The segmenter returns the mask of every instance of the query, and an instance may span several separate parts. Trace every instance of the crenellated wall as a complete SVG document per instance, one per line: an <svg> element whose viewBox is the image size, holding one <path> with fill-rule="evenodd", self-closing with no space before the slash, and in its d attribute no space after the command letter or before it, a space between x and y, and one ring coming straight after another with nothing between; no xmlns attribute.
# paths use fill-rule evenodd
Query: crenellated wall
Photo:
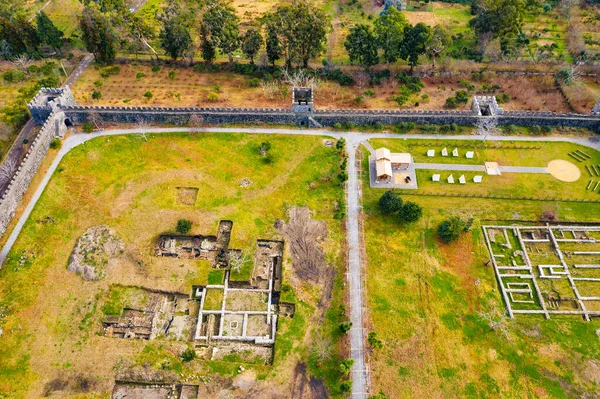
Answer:
<svg viewBox="0 0 600 399"><path fill-rule="evenodd" d="M51 141L56 137L63 137L67 130L65 123L65 113L57 109L51 113L41 128L38 134L31 144L28 151L15 172L8 186L0 198L0 235L4 233L8 224L14 215L18 205L22 197L27 190L32 179L47 154Z"/></svg>
<svg viewBox="0 0 600 399"><path fill-rule="evenodd" d="M312 106L299 109L265 108L189 107L125 107L81 106L77 105L70 89L66 87L61 89L43 88L28 105L33 118L43 127L33 142L6 190L0 194L0 234L4 233L8 224L15 212L18 204L47 153L50 143L54 137L63 137L69 126L95 121L105 121L119 123L147 123L185 125L200 122L211 125L222 124L279 124L312 127L333 126L337 123L351 122L357 125L369 125L380 123L391 125L403 122L410 122L418 124L453 124L469 126L475 126L484 118L495 118L499 125L542 126L564 126L586 128L600 133L600 99L590 114L560 114L549 112L507 112L498 107L495 97L474 97L471 109L466 111L434 110L430 111L389 109L385 110L346 109L336 110L315 110Z"/></svg>

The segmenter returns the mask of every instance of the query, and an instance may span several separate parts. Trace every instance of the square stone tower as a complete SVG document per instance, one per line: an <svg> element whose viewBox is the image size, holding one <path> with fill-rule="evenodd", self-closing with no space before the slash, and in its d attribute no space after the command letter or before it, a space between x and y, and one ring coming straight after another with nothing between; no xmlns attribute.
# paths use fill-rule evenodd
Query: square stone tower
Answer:
<svg viewBox="0 0 600 399"><path fill-rule="evenodd" d="M29 102L28 107L34 120L38 124L43 124L53 111L63 106L73 106L77 104L69 87L65 86L64 88L41 88L34 98Z"/></svg>
<svg viewBox="0 0 600 399"><path fill-rule="evenodd" d="M298 113L314 113L313 94L312 88L295 87L293 88L292 107L292 111Z"/></svg>

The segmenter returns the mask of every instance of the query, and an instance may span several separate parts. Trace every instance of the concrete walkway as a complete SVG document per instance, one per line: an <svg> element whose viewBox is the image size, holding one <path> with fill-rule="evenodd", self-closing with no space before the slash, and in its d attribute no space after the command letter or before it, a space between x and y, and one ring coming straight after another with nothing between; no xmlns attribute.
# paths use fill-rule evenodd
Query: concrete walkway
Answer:
<svg viewBox="0 0 600 399"><path fill-rule="evenodd" d="M325 130L278 129L258 128L194 128L178 127L176 128L120 129L100 131L89 134L75 134L64 140L63 145L11 233L4 247L0 253L0 267L1 267L32 211L62 159L70 150L94 138L127 134L173 133L180 132L203 133L239 133L325 136L346 139L348 155L347 217L348 263L348 280L350 304L350 319L353 325L350 331L350 353L355 362L351 372L353 381L352 390L352 398L367 398L369 387L364 353L365 337L363 326L363 292L360 232L360 183L356 167L356 150L362 142L371 138L421 139L436 140L466 140L483 141L481 136L403 135L376 133L336 132ZM531 137L499 136L501 137L487 137L487 141L521 141L540 142L544 141L576 143L600 151L600 141L586 138L556 137L545 138Z"/></svg>
<svg viewBox="0 0 600 399"><path fill-rule="evenodd" d="M415 169L435 170L450 171L470 171L485 172L485 167L482 165L475 165L453 164L448 164L426 163L415 163L414 165Z"/></svg>

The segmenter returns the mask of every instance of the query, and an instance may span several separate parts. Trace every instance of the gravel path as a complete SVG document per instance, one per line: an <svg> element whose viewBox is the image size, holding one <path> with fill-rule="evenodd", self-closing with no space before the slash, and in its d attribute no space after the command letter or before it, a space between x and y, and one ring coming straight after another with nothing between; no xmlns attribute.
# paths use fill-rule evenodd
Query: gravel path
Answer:
<svg viewBox="0 0 600 399"><path fill-rule="evenodd" d="M259 128L178 128L119 129L105 131L99 131L89 134L75 134L64 140L63 145L10 235L0 254L0 266L2 265L32 211L62 159L71 149L84 144L88 140L98 137L128 134L187 132L270 134L323 136L346 139L348 156L347 216L348 254L348 276L350 307L350 319L353 325L350 331L350 353L355 362L351 373L353 381L352 390L352 398L367 398L369 380L364 355L365 336L363 325L363 291L360 232L361 193L360 182L356 168L356 150L360 144L371 138L415 138L433 140L445 139L482 141L482 137L474 136L407 135L375 133L335 132L323 130L275 129ZM499 136L501 137L487 137L487 141L538 141L569 142L583 145L600 151L600 142L589 138L553 137L543 138L529 137ZM373 148L369 145L369 151Z"/></svg>

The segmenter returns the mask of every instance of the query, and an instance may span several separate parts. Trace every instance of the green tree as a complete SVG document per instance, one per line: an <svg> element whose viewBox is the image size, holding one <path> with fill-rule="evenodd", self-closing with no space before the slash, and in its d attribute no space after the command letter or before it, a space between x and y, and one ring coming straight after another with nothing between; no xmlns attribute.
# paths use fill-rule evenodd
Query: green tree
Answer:
<svg viewBox="0 0 600 399"><path fill-rule="evenodd" d="M422 207L415 203L407 201L400 209L398 213L399 219L404 222L414 222L418 221L421 217L423 212Z"/></svg>
<svg viewBox="0 0 600 399"><path fill-rule="evenodd" d="M423 23L418 23L414 26L407 26L405 29L405 36L401 44L400 52L402 59L407 60L410 66L410 71L412 72L415 66L418 65L419 56L425 53L430 40L431 40L431 28Z"/></svg>
<svg viewBox="0 0 600 399"><path fill-rule="evenodd" d="M443 242L449 243L456 240L460 237L460 233L464 231L466 227L466 223L457 216L453 216L439 225L438 228L438 233Z"/></svg>
<svg viewBox="0 0 600 399"><path fill-rule="evenodd" d="M3 42L3 52L8 52L12 55L19 55L31 49L36 49L40 43L37 34L37 30L29 20L23 14L0 16L0 37Z"/></svg>
<svg viewBox="0 0 600 399"><path fill-rule="evenodd" d="M115 59L116 55L117 36L112 25L107 16L101 13L96 9L92 7L86 7L81 15L79 23L82 34L82 38L87 50L93 54L96 61L103 63L110 63Z"/></svg>
<svg viewBox="0 0 600 399"><path fill-rule="evenodd" d="M154 27L147 22L142 16L132 13L126 13L125 23L130 37L134 42L138 43L138 47L146 46L155 56L157 61L159 61L159 54L149 42L156 37L156 33Z"/></svg>
<svg viewBox="0 0 600 399"><path fill-rule="evenodd" d="M392 191L387 191L379 198L379 206L382 212L388 214L394 213L400 210L402 207L403 202L396 192Z"/></svg>
<svg viewBox="0 0 600 399"><path fill-rule="evenodd" d="M432 31L432 36L430 41L427 47L427 55L432 61L434 69L436 66L436 60L444 55L447 50L453 43L451 32L445 27L441 25L436 25Z"/></svg>
<svg viewBox="0 0 600 399"><path fill-rule="evenodd" d="M250 59L251 64L254 64L254 58L258 53L262 44L262 36L257 30L253 29L249 29L242 38L242 50L247 58Z"/></svg>
<svg viewBox="0 0 600 399"><path fill-rule="evenodd" d="M279 38L277 34L277 29L274 23L267 22L266 29L266 49L267 57L272 66L275 66L275 62L281 58L283 51Z"/></svg>
<svg viewBox="0 0 600 399"><path fill-rule="evenodd" d="M180 6L176 2L172 1L168 3L163 13L156 18L161 22L162 26L159 36L161 46L170 57L174 60L185 55L192 46L193 42L191 37L189 28L190 24L188 17Z"/></svg>
<svg viewBox="0 0 600 399"><path fill-rule="evenodd" d="M265 19L274 27L282 47L286 62L286 67L291 68L293 60L298 60L306 69L311 58L315 58L325 50L326 38L326 34L331 26L329 16L321 9L306 0L294 0L293 2L280 4L274 13L267 14Z"/></svg>
<svg viewBox="0 0 600 399"><path fill-rule="evenodd" d="M190 231L192 226L192 222L186 219L179 219L177 223L176 229L177 233L182 234L188 234Z"/></svg>
<svg viewBox="0 0 600 399"><path fill-rule="evenodd" d="M386 12L381 14L375 22L374 26L374 30L379 46L383 52L383 58L387 65L388 70L390 68L390 64L397 61L401 54L401 46L405 33L405 28L409 25L404 15L393 6L390 6Z"/></svg>
<svg viewBox="0 0 600 399"><path fill-rule="evenodd" d="M89 6L92 3L96 5L102 13L120 12L125 10L125 5L124 0L84 0L83 3L85 6Z"/></svg>
<svg viewBox="0 0 600 399"><path fill-rule="evenodd" d="M232 5L221 0L209 3L203 17L203 22L210 33L213 44L223 52L228 55L229 63L233 65L233 52L238 49L240 45L239 22L235 9Z"/></svg>
<svg viewBox="0 0 600 399"><path fill-rule="evenodd" d="M46 44L52 47L57 51L61 50L63 43L63 32L58 29L49 18L44 11L40 11L36 16L37 34L39 40L42 44Z"/></svg>
<svg viewBox="0 0 600 399"><path fill-rule="evenodd" d="M201 23L199 31L201 43L200 47L201 51L202 57L206 63L211 64L216 57L216 50L214 45L211 40L210 32L207 26L203 23Z"/></svg>
<svg viewBox="0 0 600 399"><path fill-rule="evenodd" d="M366 69L378 63L377 44L377 40L375 36L368 25L360 24L350 29L350 32L346 38L344 45L352 63L357 63Z"/></svg>

